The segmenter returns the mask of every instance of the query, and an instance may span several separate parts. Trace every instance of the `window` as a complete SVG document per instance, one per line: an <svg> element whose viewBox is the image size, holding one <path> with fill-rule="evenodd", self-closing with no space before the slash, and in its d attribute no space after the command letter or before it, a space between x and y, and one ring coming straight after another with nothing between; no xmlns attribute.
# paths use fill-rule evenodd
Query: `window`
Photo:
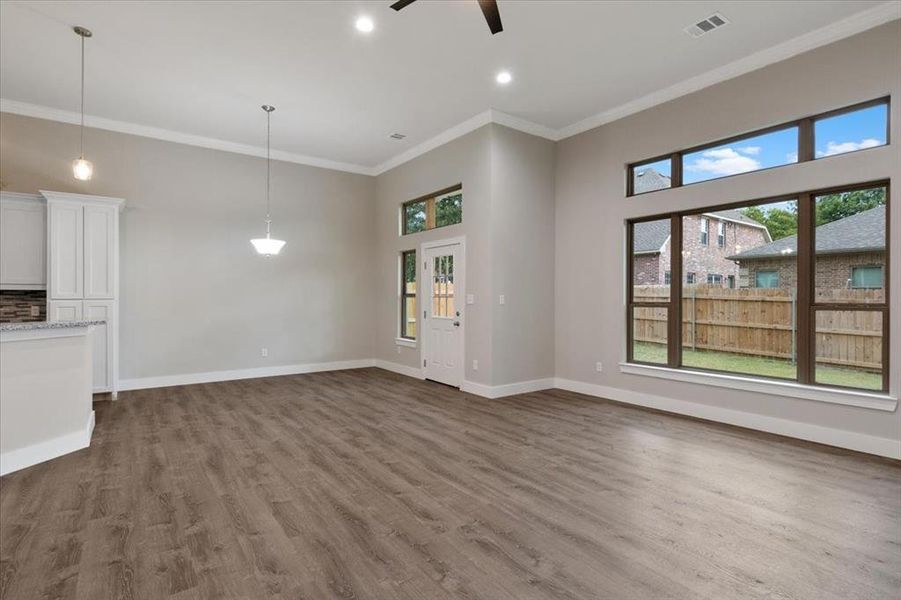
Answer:
<svg viewBox="0 0 901 600"><path fill-rule="evenodd" d="M402 234L406 235L445 226L462 223L463 201L462 185L457 185L427 196L410 201L403 204L401 210Z"/></svg>
<svg viewBox="0 0 901 600"><path fill-rule="evenodd" d="M670 238L670 223L668 219L639 222L635 223L632 232L630 244L632 255L632 278L633 295L637 302L656 302L662 300L668 300L671 273L669 253L665 251ZM663 281L659 280L663 271Z"/></svg>
<svg viewBox="0 0 901 600"><path fill-rule="evenodd" d="M414 250L401 252L401 280L400 303L401 307L400 338L416 339L416 292L416 275L417 271L416 254Z"/></svg>
<svg viewBox="0 0 901 600"><path fill-rule="evenodd" d="M731 142L683 154L682 159L683 184L690 184L753 171L794 163L798 161L798 127L795 126L757 136L741 138Z"/></svg>
<svg viewBox="0 0 901 600"><path fill-rule="evenodd" d="M818 118L814 123L814 137L815 159L886 145L888 138L888 103L880 101L878 104L852 111L842 111L835 115Z"/></svg>
<svg viewBox="0 0 901 600"><path fill-rule="evenodd" d="M852 289L881 289L883 286L883 270L882 266L862 266L858 267L852 267L851 286Z"/></svg>
<svg viewBox="0 0 901 600"><path fill-rule="evenodd" d="M755 288L779 288L779 273L775 270L765 270L763 271L757 271L755 275Z"/></svg>
<svg viewBox="0 0 901 600"><path fill-rule="evenodd" d="M676 151L655 159L643 160L629 165L627 172L627 195L632 196L652 191L682 186L826 157L889 144L888 117L890 110L890 98L882 98L826 113L802 118L786 123L688 149Z"/></svg>
<svg viewBox="0 0 901 600"><path fill-rule="evenodd" d="M664 189L671 187L672 159L668 157L665 159L646 163L639 165L634 165L631 169L631 188L628 195L634 195Z"/></svg>
<svg viewBox="0 0 901 600"><path fill-rule="evenodd" d="M889 388L889 285L885 259L889 251L886 218L889 190L886 181L826 190L811 191L785 197L647 217L629 223L629 234L634 240L637 226L657 222L657 228L666 230L672 246L669 285L651 297L648 287L629 286L627 302L627 361L675 368L730 373L816 385L886 392ZM736 244L725 252L696 244L697 222L712 211L730 213L730 227L735 227ZM633 244L628 276L633 282L640 263L639 246Z"/></svg>
<svg viewBox="0 0 901 600"><path fill-rule="evenodd" d="M670 285L671 283L671 271L665 271L664 276L664 285Z"/></svg>
<svg viewBox="0 0 901 600"><path fill-rule="evenodd" d="M718 221L717 228L717 243L718 247L723 248L725 247L725 225L726 225L724 221Z"/></svg>
<svg viewBox="0 0 901 600"><path fill-rule="evenodd" d="M432 317L452 317L456 315L455 308L454 255L446 255L434 257L434 275L432 295Z"/></svg>
<svg viewBox="0 0 901 600"><path fill-rule="evenodd" d="M700 220L700 244L706 246L708 245L709 229L709 219L703 216Z"/></svg>

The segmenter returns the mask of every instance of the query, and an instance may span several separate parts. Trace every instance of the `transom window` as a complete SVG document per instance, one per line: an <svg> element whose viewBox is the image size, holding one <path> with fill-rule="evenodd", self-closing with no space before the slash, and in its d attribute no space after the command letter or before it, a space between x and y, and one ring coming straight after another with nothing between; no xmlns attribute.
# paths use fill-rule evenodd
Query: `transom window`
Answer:
<svg viewBox="0 0 901 600"><path fill-rule="evenodd" d="M664 365L671 368L721 372L795 381L805 384L886 392L889 388L889 285L886 259L890 251L887 234L888 182L878 182L695 210L638 219L629 222L627 349L629 362ZM700 246L694 237L705 214L725 215L734 231L723 249ZM670 253L652 252L658 238L668 238ZM661 283L652 278L658 267L671 274Z"/></svg>
<svg viewBox="0 0 901 600"><path fill-rule="evenodd" d="M643 160L629 165L627 176L627 197L770 168L778 167L881 146L889 143L889 98L881 98L833 111L813 116L689 149L676 151L654 159Z"/></svg>
<svg viewBox="0 0 901 600"><path fill-rule="evenodd" d="M461 223L463 212L463 198L462 185L457 185L420 198L404 203L401 208L402 234L406 235L437 228Z"/></svg>

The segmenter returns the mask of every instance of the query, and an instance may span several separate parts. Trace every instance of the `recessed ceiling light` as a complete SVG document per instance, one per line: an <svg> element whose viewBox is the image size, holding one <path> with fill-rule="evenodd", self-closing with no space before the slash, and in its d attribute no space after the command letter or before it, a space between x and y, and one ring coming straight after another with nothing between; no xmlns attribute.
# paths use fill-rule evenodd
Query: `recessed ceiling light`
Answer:
<svg viewBox="0 0 901 600"><path fill-rule="evenodd" d="M355 25L356 29L361 32L366 33L372 32L374 29L374 23L370 17L366 16L361 16L356 19Z"/></svg>
<svg viewBox="0 0 901 600"><path fill-rule="evenodd" d="M503 85L509 84L512 80L512 74L508 71L505 70L500 72L496 76L496 83Z"/></svg>

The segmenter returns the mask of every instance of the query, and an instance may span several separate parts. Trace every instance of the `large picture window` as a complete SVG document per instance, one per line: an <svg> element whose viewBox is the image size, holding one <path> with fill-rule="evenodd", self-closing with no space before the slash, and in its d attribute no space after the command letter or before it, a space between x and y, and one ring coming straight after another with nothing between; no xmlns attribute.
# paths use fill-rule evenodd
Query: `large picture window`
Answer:
<svg viewBox="0 0 901 600"><path fill-rule="evenodd" d="M417 271L416 254L414 250L401 252L400 328L400 338L415 340L417 333L416 306L416 275Z"/></svg>
<svg viewBox="0 0 901 600"><path fill-rule="evenodd" d="M461 185L457 185L426 196L404 203L401 208L401 233L405 235L461 223L463 216L463 194Z"/></svg>
<svg viewBox="0 0 901 600"><path fill-rule="evenodd" d="M629 362L797 381L804 384L878 391L888 391L888 326L889 321L888 276L888 183L884 182L808 192L785 197L637 219L628 223L630 246L627 328ZM703 245L697 235L707 221L729 223L722 243ZM655 280L655 273L670 274Z"/></svg>

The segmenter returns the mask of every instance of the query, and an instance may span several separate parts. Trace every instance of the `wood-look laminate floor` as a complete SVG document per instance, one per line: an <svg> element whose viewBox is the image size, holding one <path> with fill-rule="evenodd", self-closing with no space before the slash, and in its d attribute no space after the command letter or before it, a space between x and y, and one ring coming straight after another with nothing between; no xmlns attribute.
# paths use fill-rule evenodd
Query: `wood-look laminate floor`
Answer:
<svg viewBox="0 0 901 600"><path fill-rule="evenodd" d="M40 598L114 599L274 598L525 599L898 599L901 588L901 468L896 462L616 404L562 391L546 391L491 401L373 368L122 393L117 403L97 403L97 423L91 448L7 476L0 480L0 596L4 600Z"/></svg>

